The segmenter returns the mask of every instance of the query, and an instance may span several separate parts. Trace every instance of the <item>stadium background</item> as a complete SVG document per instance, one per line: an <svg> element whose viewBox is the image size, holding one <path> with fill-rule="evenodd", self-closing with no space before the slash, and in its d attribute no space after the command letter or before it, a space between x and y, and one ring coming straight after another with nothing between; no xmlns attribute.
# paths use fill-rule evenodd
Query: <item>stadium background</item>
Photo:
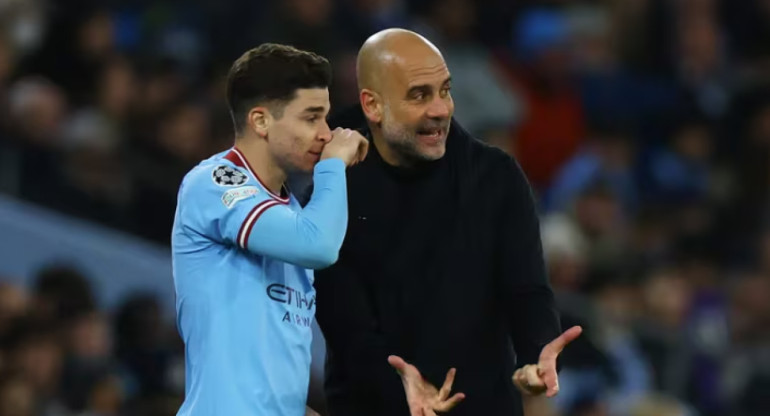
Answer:
<svg viewBox="0 0 770 416"><path fill-rule="evenodd" d="M243 51L263 41L285 42L323 54L334 63L333 105L338 109L356 103L354 64L357 47L374 31L390 26L411 27L438 44L453 74L457 119L477 136L516 155L532 181L539 198L546 258L565 324L584 324L586 335L563 353L562 392L541 414L593 416L770 415L770 235L768 201L770 187L770 0L390 0L180 1L116 0L106 1L0 0L0 416L173 415L183 395L183 347L176 332L167 245L179 180L198 160L229 146L233 133L223 98L223 78L230 63ZM323 408L318 388L323 349L316 342L312 402Z"/></svg>

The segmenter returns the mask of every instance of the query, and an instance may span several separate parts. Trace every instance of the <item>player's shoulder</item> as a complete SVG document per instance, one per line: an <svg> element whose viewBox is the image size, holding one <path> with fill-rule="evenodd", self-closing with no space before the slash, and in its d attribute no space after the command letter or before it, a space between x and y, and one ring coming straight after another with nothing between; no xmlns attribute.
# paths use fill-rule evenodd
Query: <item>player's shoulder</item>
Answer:
<svg viewBox="0 0 770 416"><path fill-rule="evenodd" d="M225 151L214 155L202 161L188 172L183 179L182 186L185 190L189 189L194 190L225 188L232 188L247 185L252 181L247 170L237 165L226 157L229 151Z"/></svg>
<svg viewBox="0 0 770 416"><path fill-rule="evenodd" d="M228 156L232 151L228 150L214 155L200 163L188 172L183 181L180 193L180 201L193 200L197 203L210 203L223 204L225 208L230 208L239 201L251 198L268 198L260 185L254 180L246 169L231 160Z"/></svg>

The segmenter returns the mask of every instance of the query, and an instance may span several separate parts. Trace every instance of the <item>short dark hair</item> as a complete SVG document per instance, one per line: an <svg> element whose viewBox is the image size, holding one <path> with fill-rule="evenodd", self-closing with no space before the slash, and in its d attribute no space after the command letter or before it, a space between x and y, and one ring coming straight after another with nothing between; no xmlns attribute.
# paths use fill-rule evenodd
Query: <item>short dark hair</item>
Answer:
<svg viewBox="0 0 770 416"><path fill-rule="evenodd" d="M249 110L258 104L269 105L275 116L280 118L286 104L294 99L297 89L312 88L327 88L331 82L331 65L327 59L314 53L297 49L291 46L271 43L265 43L246 52L234 62L228 74L227 83L227 101L237 134L241 133L245 127L245 119Z"/></svg>

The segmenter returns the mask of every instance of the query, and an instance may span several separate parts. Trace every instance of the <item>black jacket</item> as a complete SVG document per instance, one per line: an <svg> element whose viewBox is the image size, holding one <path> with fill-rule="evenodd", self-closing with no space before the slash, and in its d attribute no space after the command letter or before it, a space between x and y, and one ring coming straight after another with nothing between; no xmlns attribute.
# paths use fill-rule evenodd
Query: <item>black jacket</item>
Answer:
<svg viewBox="0 0 770 416"><path fill-rule="evenodd" d="M449 415L515 415L521 413L520 399L510 379L516 367L536 362L542 347L560 334L560 327L544 265L537 217L529 184L516 162L503 152L475 140L453 120L444 158L408 172L385 164L372 143L366 162L348 169L349 225L338 263L316 273L317 319L328 343L325 388L331 416L393 415L408 416L405 395L399 376L388 364L387 356L394 353L417 366L423 376L439 388L451 366L458 369L453 391L465 392L467 398ZM338 121L342 126L367 131L362 114L358 111Z"/></svg>

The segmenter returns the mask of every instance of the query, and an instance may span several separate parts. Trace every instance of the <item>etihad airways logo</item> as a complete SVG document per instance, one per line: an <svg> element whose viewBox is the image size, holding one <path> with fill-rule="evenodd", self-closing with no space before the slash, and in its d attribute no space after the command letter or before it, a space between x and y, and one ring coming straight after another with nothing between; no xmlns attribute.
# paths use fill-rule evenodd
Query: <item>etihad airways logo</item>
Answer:
<svg viewBox="0 0 770 416"><path fill-rule="evenodd" d="M272 301L296 307L302 311L308 311L312 310L315 304L315 295L309 296L302 292L288 286L281 284L275 283L267 286L267 295ZM288 311L283 315L282 322L289 322L306 327L310 327L312 322L312 316L305 316L297 313L293 314Z"/></svg>

